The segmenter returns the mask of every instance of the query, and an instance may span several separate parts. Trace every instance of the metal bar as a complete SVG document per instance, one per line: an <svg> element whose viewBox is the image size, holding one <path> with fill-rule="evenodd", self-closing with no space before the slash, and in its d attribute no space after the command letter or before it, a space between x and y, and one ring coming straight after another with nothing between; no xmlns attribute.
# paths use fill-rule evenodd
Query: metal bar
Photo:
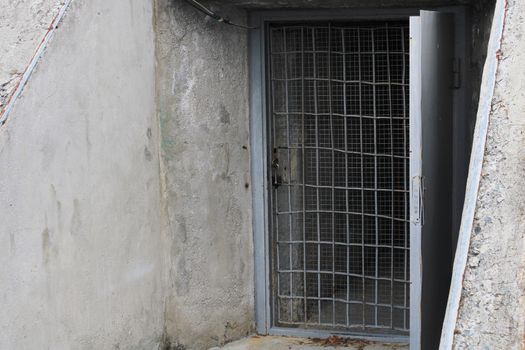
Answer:
<svg viewBox="0 0 525 350"><path fill-rule="evenodd" d="M350 297L350 290L349 292L350 284L350 249L347 245L346 252L346 271L347 275L346 282L346 300L349 301ZM347 212L349 208L348 177L348 156L349 155L345 154L345 199L346 201L345 206ZM346 58L345 35L345 29L341 29L341 34L343 57L343 77L346 81ZM348 150L347 129L347 118L345 117L344 120L344 138L345 152L349 151ZM345 215L346 229L346 242L349 243L350 239L350 231L349 218L348 214ZM343 85L343 111L346 117L347 111L346 90L346 82ZM345 312L345 324L348 328L350 324L349 311L349 306L347 302Z"/></svg>
<svg viewBox="0 0 525 350"><path fill-rule="evenodd" d="M302 178L303 192L302 196L303 204L302 202L303 216L303 270L304 268L303 277L303 285L304 303L303 308L304 316L304 324L306 324L307 318L307 294L306 287L307 289L306 272L306 211L306 189L305 185L306 181L305 158L305 119L304 115L305 105L305 97L304 70L305 66L304 57L304 28L301 28L301 75L302 79L301 90L301 111L303 112L302 123Z"/></svg>
<svg viewBox="0 0 525 350"><path fill-rule="evenodd" d="M311 270L307 269L307 272L313 272L325 275L332 275L332 274L340 276L345 276L348 274L340 272L335 272L335 273L330 270L324 271ZM284 269L279 269L278 272L289 273L294 272L299 273L303 271L304 270L298 269L290 269L292 270ZM372 280L383 281L388 281L392 280L388 277L366 277ZM393 279L397 282L408 282L407 280L403 279ZM350 273L349 275L353 277L358 277L362 276L360 274L356 274ZM302 298L301 296L297 296L297 298Z"/></svg>
<svg viewBox="0 0 525 350"><path fill-rule="evenodd" d="M396 120L402 120L405 118L401 117L392 117L394 118L378 116L375 119L373 116L353 114L347 114L345 115L341 113L333 112L332 114L333 116L344 117L351 119L352 118L359 119L361 118L366 119L389 120L391 119ZM314 116L318 115L323 116L323 115L327 116L330 114L326 113L321 113L317 114L309 112L307 112L303 114L310 116ZM286 113L282 112L274 112L272 113L276 116L286 116ZM302 113L298 112L290 112L289 115L302 115ZM392 85L393 87L397 84L393 83ZM407 85L402 85L405 87L410 87ZM311 148L315 148L314 146L310 146ZM396 85L401 86L401 83ZM306 82L309 79L305 79Z"/></svg>
<svg viewBox="0 0 525 350"><path fill-rule="evenodd" d="M319 185L319 136L318 132L319 128L319 122L317 114L318 112L317 89L318 87L316 81L314 81L314 110L316 115L315 118L315 126L316 156L316 184ZM316 190L316 206L318 211L317 214L317 232L318 240L321 241L320 236L320 221L319 190ZM320 258L321 252L320 248L320 244L317 244L317 267L319 272L321 262ZM322 295L321 294L321 287L320 274L318 271L317 275L317 288L318 296ZM316 52L313 55L313 74L314 78L317 74L316 67ZM321 323L320 313L321 309L321 303L322 302L318 301L318 308L317 313L318 319L318 323ZM312 47L315 51L316 46L315 43L315 30L312 29Z"/></svg>
<svg viewBox="0 0 525 350"><path fill-rule="evenodd" d="M340 214L346 214L361 215L361 213L354 212L339 211L323 210L319 209L321 210L306 210L307 213L324 213L331 214L332 212ZM396 221L403 222L409 222L409 220L401 219L397 218L393 218L389 216L378 214L362 213L365 217L375 217L379 218L392 219ZM290 211L286 212L281 212L277 213L280 215L295 214L299 214L303 212L301 211Z"/></svg>
<svg viewBox="0 0 525 350"><path fill-rule="evenodd" d="M359 155L365 155L375 157L382 157L389 158L392 156L389 154L380 154L365 152L346 151L341 149L334 149L335 152L350 154ZM306 149L312 149L327 150L331 152L332 148L326 147L321 147L307 146ZM293 146L288 147L279 147L276 149L301 149L301 147ZM402 159L407 159L410 157L402 156L397 156L397 155L393 157L395 158ZM373 189L375 188L371 188L369 189Z"/></svg>
<svg viewBox="0 0 525 350"><path fill-rule="evenodd" d="M380 188L376 190L379 192L387 192L404 193L408 193L409 191L407 190L393 189L382 189ZM370 188L354 187L334 186L335 189L348 190L357 190L366 189L370 190ZM325 185L315 185L305 184L305 187L310 188L316 188L327 189L331 188L331 186ZM295 184L287 183L285 184L280 184L280 186L291 186L289 187L301 186L302 188L302 184ZM282 213L286 213L284 212L279 212Z"/></svg>
<svg viewBox="0 0 525 350"><path fill-rule="evenodd" d="M334 146L335 148L334 137L333 119L332 112L332 86L330 79L329 81L328 85L330 120L330 133L332 152L332 179L331 183L332 187L331 191L332 195L331 200L332 207L332 219L331 217L332 225L332 268L333 272L332 281L332 295L336 294L335 293L335 212L334 214L335 206L335 191L334 187L335 183L335 157ZM331 37L331 25L329 22L328 27L328 73L329 80L332 76L331 57L330 51L332 46ZM332 325L335 326L335 301L332 301Z"/></svg>
<svg viewBox="0 0 525 350"><path fill-rule="evenodd" d="M347 301L345 299L326 297L316 298L318 297L308 297L307 300L313 300L330 301L335 300L342 303L349 304L361 304L361 302L355 301ZM279 295L279 298L290 300L304 300L303 296L295 296L283 295ZM373 306L377 305L381 307L386 307L390 308L391 305L388 303L380 303L376 304L371 302L367 302L366 305ZM382 328L389 329L392 327L379 325L378 324L377 328ZM408 308L400 307L395 307L396 309L403 310L408 310ZM298 322L291 321L292 323L299 324L303 324L303 322L296 321ZM281 321L281 323L291 323L289 322Z"/></svg>
<svg viewBox="0 0 525 350"><path fill-rule="evenodd" d="M364 330L366 327L366 291L365 268L365 226L364 203L364 173L363 168L364 160L363 151L364 153L363 144L363 121L362 116L363 112L362 99L363 95L361 79L362 75L361 48L361 30L357 29L358 51L358 57L359 85L359 114L361 115L360 122L360 140L361 162L360 171L361 169L361 209L362 213L361 218L361 227L362 235L361 233L362 245L361 253L362 275L362 297L363 301L362 306L362 325Z"/></svg>
<svg viewBox="0 0 525 350"><path fill-rule="evenodd" d="M287 160L289 181L292 177L291 163L290 132L289 100L288 89L289 89L288 80L285 80L285 107L287 115L286 124L287 132L286 136L287 148L287 154L288 158ZM283 31L284 41L284 47L285 51L284 56L284 69L285 77L288 78L288 62L287 45L287 41L286 26ZM290 213L292 210L292 202L291 187L287 187L288 199L288 206ZM288 228L290 240L291 240L293 227L292 214L289 214L288 217L289 226ZM293 267L293 247L290 243L288 246L289 254L289 261L290 267ZM290 295L293 295L293 274L289 274L290 291ZM290 313L290 319L293 319L293 303L290 303L289 307Z"/></svg>
<svg viewBox="0 0 525 350"><path fill-rule="evenodd" d="M361 247L362 245L363 244L353 243L348 243L336 242L335 244L336 246L353 247ZM322 244L331 244L331 242L329 241L306 240L305 242L308 243L317 244L315 243ZM281 243L292 243L301 244L303 243L302 239L301 241L284 241ZM379 248L391 248L391 246L389 245L378 245ZM365 244L365 247L376 247L376 245L372 244ZM395 246L396 249L404 250L405 249L409 249L404 247ZM338 273L337 271L336 274Z"/></svg>
<svg viewBox="0 0 525 350"><path fill-rule="evenodd" d="M403 128L403 139L404 145L403 150L404 154L408 159L407 148L407 130L404 121ZM406 159L403 163L403 176L404 188L408 189L407 163ZM402 92L403 102L403 118L406 119L408 118L406 107L406 90L404 87ZM406 248L409 249L409 230L408 232L409 225L407 222L404 226L405 232L405 238L404 243ZM408 255L407 251L405 249L404 254L404 262L403 273L405 280L407 276L406 275L407 271ZM402 82L405 83L406 69L406 60L403 54L402 69ZM403 296L404 302L404 306L407 307L407 296L408 298L407 284L404 284L403 289L404 289ZM403 28L401 28L401 34L402 50L405 51L405 32ZM409 211L407 207L406 203L404 203L404 209L405 219L410 219L408 215ZM408 329L406 311L403 314L403 320L405 329ZM409 202L408 201L409 192L404 196L405 202Z"/></svg>
<svg viewBox="0 0 525 350"><path fill-rule="evenodd" d="M309 81L313 81L330 82L328 81L343 83L357 83L360 81L354 80L344 80L332 78L333 79L323 78L313 78L309 77L311 78L304 78L304 81L305 80ZM361 83L365 85L376 86L388 86L389 84L385 82L375 82L367 81L361 81ZM275 78L272 80L279 81L301 81L303 79L299 78ZM401 86L408 86L407 84L397 83L394 82L390 84L392 85ZM384 117L387 118L389 117Z"/></svg>
<svg viewBox="0 0 525 350"><path fill-rule="evenodd" d="M391 224L391 243L392 247L391 250L391 269L390 273L392 278L390 286L390 303L391 301L390 320L391 328L395 327L393 323L394 311L393 307L394 301L394 280L393 282L394 274L394 220L392 219ZM386 27L386 42L387 52L386 56L387 62L387 72L389 87L388 86L389 104L389 114L391 118L393 113L392 108L392 101L391 78L390 63L389 44L390 44L389 37L389 27L387 22ZM392 154L391 163L391 185L393 191L394 189L394 144L393 139L394 135L393 128L393 122L391 119L390 124L390 150ZM391 194L391 214L392 218L394 217L394 191Z"/></svg>
<svg viewBox="0 0 525 350"><path fill-rule="evenodd" d="M379 214L378 209L377 186L377 174L378 170L377 161L377 157L374 157L374 186L375 190L374 193L375 219L375 236L376 244L379 244L378 237L379 239L378 222L379 224L377 215ZM375 63L376 57L374 51L375 47L374 34L374 29L371 29L372 52L372 75L374 83L376 79L376 74ZM373 126L374 151L377 155L377 121L374 117ZM376 88L377 87L373 86L373 114L375 118L377 115ZM379 251L377 247L375 250L375 276L378 277L378 259ZM378 285L377 281L375 283L374 298L376 305L378 301ZM377 306L374 309L374 317L375 325L377 326L378 319L377 310Z"/></svg>
<svg viewBox="0 0 525 350"><path fill-rule="evenodd" d="M328 53L328 51L326 50L305 50L304 49L304 53ZM379 54L385 54L388 52L384 51L363 51L360 53L365 54L370 54L374 53ZM331 50L332 54L338 54L342 55L344 53L341 51L335 51ZM286 52L291 53L299 53L303 52L303 51L295 51L291 50ZM283 53L284 52L274 51L276 52L272 52L272 54L278 55ZM405 52L394 52L396 51L390 53L404 54L407 55L409 54ZM342 29L358 29L356 28L348 28L344 27L346 28L339 28ZM383 29L383 27L378 27L375 29ZM332 26L333 29L337 29L337 27ZM311 27L314 28L320 28L318 27ZM291 28L289 25L287 28ZM308 27L303 27L306 28ZM403 27L398 27L401 28Z"/></svg>

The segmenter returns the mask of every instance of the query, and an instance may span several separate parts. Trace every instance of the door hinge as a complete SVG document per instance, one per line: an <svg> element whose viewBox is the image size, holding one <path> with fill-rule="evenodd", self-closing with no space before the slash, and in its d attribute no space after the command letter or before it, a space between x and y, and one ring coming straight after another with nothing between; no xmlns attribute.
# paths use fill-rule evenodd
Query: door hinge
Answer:
<svg viewBox="0 0 525 350"><path fill-rule="evenodd" d="M459 58L455 58L454 57L452 67L453 65L453 88L455 89L459 89L461 86L461 62Z"/></svg>

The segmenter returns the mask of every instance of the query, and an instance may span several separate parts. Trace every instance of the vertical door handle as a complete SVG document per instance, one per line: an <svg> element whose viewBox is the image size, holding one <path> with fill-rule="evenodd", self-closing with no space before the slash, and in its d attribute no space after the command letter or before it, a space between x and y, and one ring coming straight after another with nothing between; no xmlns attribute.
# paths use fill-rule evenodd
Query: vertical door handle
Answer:
<svg viewBox="0 0 525 350"><path fill-rule="evenodd" d="M412 182L411 186L412 190L411 197L412 195L410 218L413 223L422 225L424 220L424 212L423 208L424 200L423 202L424 188L424 178L419 175L415 175L417 176L412 177Z"/></svg>

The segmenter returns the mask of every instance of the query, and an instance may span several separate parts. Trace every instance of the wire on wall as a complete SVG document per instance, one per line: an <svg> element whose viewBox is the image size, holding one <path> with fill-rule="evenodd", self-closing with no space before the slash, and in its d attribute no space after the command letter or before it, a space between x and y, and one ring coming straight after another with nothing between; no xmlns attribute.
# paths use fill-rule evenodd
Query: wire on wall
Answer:
<svg viewBox="0 0 525 350"><path fill-rule="evenodd" d="M5 124L11 111L13 110L15 103L22 93L28 81L53 35L59 24L62 20L68 8L73 0L66 0L62 5L55 17L53 19L30 61L23 74L20 80L17 84L12 94L8 98L4 109L0 108L0 127Z"/></svg>
<svg viewBox="0 0 525 350"><path fill-rule="evenodd" d="M210 17L219 22L222 23L229 25L246 29L256 29L256 27L251 27L236 23L232 22L227 18L222 16L211 10L198 1L196 0L185 0L186 2L196 9Z"/></svg>

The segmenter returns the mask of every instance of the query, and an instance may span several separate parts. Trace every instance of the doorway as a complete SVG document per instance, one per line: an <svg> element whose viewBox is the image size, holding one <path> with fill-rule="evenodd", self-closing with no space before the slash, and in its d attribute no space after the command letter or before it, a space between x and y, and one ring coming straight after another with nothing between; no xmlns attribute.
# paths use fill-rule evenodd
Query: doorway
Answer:
<svg viewBox="0 0 525 350"><path fill-rule="evenodd" d="M467 61L465 14L460 7L428 11L413 9L393 9L330 11L259 11L251 14L251 24L259 28L251 32L251 123L256 275L257 332L265 334L320 337L334 334L390 342L410 342L411 349L437 348L448 294L456 230L453 222L454 208L461 204L462 196L452 194L453 178L461 180L461 163L453 158L454 152L462 152L469 144L453 141L453 135L468 116L465 99L469 92L469 84L458 84L457 77L465 77L464 73L456 71L457 63Z"/></svg>

